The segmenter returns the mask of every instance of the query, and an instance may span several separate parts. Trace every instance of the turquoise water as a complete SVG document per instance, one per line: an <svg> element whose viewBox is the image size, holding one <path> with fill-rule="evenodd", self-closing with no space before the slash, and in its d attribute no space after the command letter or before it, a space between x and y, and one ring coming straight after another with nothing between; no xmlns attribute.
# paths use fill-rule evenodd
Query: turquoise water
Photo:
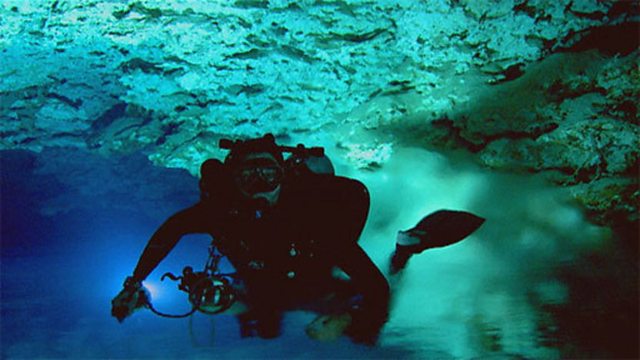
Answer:
<svg viewBox="0 0 640 360"><path fill-rule="evenodd" d="M63 358L88 359L123 358L346 358L473 359L638 358L638 224L614 216L609 228L594 224L574 198L593 195L595 207L623 198L613 208L622 213L637 187L637 53L638 5L633 1L311 0L164 1L0 0L0 346L2 359ZM163 319L143 310L119 325L110 315L110 302L133 269L149 237L169 215L199 200L197 173L201 160L222 155L216 144L221 136L256 136L273 131L281 141L326 146L339 174L360 179L370 190L373 206L360 243L381 270L386 268L397 230L409 228L424 216L439 209L467 210L488 219L485 224L466 241L414 257L402 277L389 277L394 295L390 318L376 347L357 346L345 338L328 344L309 340L303 330L314 314L294 311L286 316L283 336L273 340L241 339L235 318L197 314L186 320ZM175 313L187 311L187 301L173 283L159 282L164 271L179 272L186 265L203 266L210 238L187 236L145 283L159 310ZM628 194L591 194L551 185L534 172L557 171L557 183L604 181L613 189L629 181ZM479 153L427 151L423 149L462 148ZM487 171L474 161L506 171Z"/></svg>
<svg viewBox="0 0 640 360"><path fill-rule="evenodd" d="M110 299L119 291L123 278L131 272L148 237L169 214L198 200L197 181L184 171L153 167L143 155L107 158L80 151L52 150L39 154L10 151L2 152L2 358L445 358L497 358L621 357L635 352L637 280L634 256L618 251L620 242L606 230L587 224L576 209L564 203L560 193L520 177L492 175L467 166L453 165L445 157L409 149L410 158L419 158L423 168L411 164L408 157L392 161L382 174L357 174L372 191L373 209L361 244L382 268L393 244L393 232L428 207L465 208L487 217L487 224L476 235L452 247L428 252L412 260L403 279L391 281L396 295L390 319L376 348L351 344L347 338L327 344L308 339L302 330L314 315L301 312L287 314L283 336L275 340L241 339L234 318L227 316L208 317L201 314L181 320L159 318L147 311L140 311L120 325L110 315ZM207 237L187 237L146 282L159 309L176 312L187 309L186 301L173 285L158 282L163 271L177 272L185 265L201 266L206 258ZM424 206L417 209L400 204L410 197ZM421 191L426 180L432 192ZM490 187L506 196L486 192Z"/></svg>

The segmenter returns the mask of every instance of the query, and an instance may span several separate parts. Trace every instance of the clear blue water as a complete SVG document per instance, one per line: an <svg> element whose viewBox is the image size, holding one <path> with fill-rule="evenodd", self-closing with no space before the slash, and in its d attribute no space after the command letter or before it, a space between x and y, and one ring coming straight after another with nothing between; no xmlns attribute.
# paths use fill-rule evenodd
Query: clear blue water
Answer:
<svg viewBox="0 0 640 360"><path fill-rule="evenodd" d="M614 242L587 256L551 261L563 254L535 255L531 244L506 245L505 235L490 226L478 236L487 238L424 256L424 260L414 260L403 283L391 319L377 348L351 344L347 338L327 344L308 339L302 330L314 315L300 312L287 315L283 336L275 340L241 339L235 320L229 316L208 317L199 313L191 319L162 319L142 310L120 325L110 315L110 299L119 291L124 277L131 272L149 236L168 215L198 200L197 180L182 170L153 167L143 154L108 158L82 151L58 149L37 154L18 151L2 151L1 252L1 332L2 358L233 358L538 358L575 357L616 358L632 355L637 349L637 258L633 254L633 229L626 228L629 242ZM166 271L178 272L185 265L202 266L206 257L207 237L187 236L147 281L157 306L167 311L185 311L186 301L173 284L159 283L159 276ZM389 190L369 176L375 207L390 206L377 195ZM376 260L388 253L389 244L382 246L373 240L364 246ZM389 219L379 213L372 213L367 237ZM507 234L526 244L528 237L511 231ZM515 225L530 226L522 219ZM491 217L492 211L486 206L485 214ZM511 217L519 214L513 207ZM559 236L570 236L566 231Z"/></svg>
<svg viewBox="0 0 640 360"><path fill-rule="evenodd" d="M55 150L37 154L14 151L2 153L2 207L1 310L2 358L210 358L336 358L369 357L400 358L410 356L411 349L389 347L373 348L352 345L346 340L331 344L320 343L307 339L302 328L312 318L310 314L294 313L286 317L285 333L280 339L269 341L258 339L241 340L235 319L229 316L209 317L197 314L191 319L163 319L143 310L121 324L110 316L110 300L120 290L123 279L131 272L148 238L162 221L173 212L198 201L197 180L184 171L153 167L142 154L108 159L77 150ZM170 312L183 312L188 304L173 284L159 284L159 276L165 271L179 272L185 264L201 267L206 259L207 238L192 236L184 239L167 260L149 278L158 307Z"/></svg>

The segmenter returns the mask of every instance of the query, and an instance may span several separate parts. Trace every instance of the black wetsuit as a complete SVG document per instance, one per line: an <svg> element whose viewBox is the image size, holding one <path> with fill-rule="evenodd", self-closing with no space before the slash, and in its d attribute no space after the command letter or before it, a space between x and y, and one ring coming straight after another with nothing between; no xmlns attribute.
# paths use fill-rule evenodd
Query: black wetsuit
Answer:
<svg viewBox="0 0 640 360"><path fill-rule="evenodd" d="M389 301L389 287L385 278L357 243L367 217L369 208L369 196L366 187L358 181L341 177L317 175L307 180L283 184L279 200L275 206L261 210L231 198L220 201L203 201L172 216L158 229L149 242L134 272L134 278L143 280L169 252L183 235L194 233L208 233L213 237L217 247L233 264L246 287L246 295L241 299L249 305L249 311L240 317L245 336L253 329L262 337L276 337L279 333L282 312L317 300L328 293L336 291L336 282L332 274L335 266L349 275L348 290L360 298L351 311L353 322L348 332L356 341L373 342L387 318Z"/></svg>

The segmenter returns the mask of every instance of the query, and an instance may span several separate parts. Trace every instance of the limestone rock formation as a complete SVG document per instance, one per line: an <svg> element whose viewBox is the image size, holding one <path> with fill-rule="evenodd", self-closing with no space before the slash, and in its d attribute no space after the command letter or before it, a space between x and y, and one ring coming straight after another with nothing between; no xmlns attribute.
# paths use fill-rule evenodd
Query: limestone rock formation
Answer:
<svg viewBox="0 0 640 360"><path fill-rule="evenodd" d="M547 173L556 183L572 187L576 198L604 222L618 215L637 219L638 192L638 4L630 1L468 0L399 1L381 0L246 0L224 1L155 0L103 1L67 0L0 0L0 149L24 149L36 151L52 147L76 147L104 153L129 153L143 148L158 165L187 168L195 174L201 160L219 155L216 143L222 136L245 137L271 132L283 141L302 141L332 132L323 145L344 148L344 157L361 167L381 167L395 146L411 144L437 149L464 148L477 155L478 161L492 168Z"/></svg>

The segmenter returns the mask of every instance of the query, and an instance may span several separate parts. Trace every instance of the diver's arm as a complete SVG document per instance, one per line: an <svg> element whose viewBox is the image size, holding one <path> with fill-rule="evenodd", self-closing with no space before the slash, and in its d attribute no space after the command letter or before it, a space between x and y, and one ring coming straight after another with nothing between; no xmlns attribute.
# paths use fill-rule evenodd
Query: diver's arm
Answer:
<svg viewBox="0 0 640 360"><path fill-rule="evenodd" d="M112 301L112 315L121 322L136 310L148 304L149 300L149 296L146 290L142 287L141 283L166 256L172 250L183 235L190 233L203 232L204 228L203 226L202 205L200 204L177 213L168 219L154 234L149 241L140 258L133 275L126 279L122 289L119 293Z"/></svg>
<svg viewBox="0 0 640 360"><path fill-rule="evenodd" d="M158 265L176 245L183 235L191 233L200 233L205 231L204 227L201 221L202 215L202 205L199 204L174 214L159 227L150 239L140 258L133 274L133 281L140 282L144 280Z"/></svg>

